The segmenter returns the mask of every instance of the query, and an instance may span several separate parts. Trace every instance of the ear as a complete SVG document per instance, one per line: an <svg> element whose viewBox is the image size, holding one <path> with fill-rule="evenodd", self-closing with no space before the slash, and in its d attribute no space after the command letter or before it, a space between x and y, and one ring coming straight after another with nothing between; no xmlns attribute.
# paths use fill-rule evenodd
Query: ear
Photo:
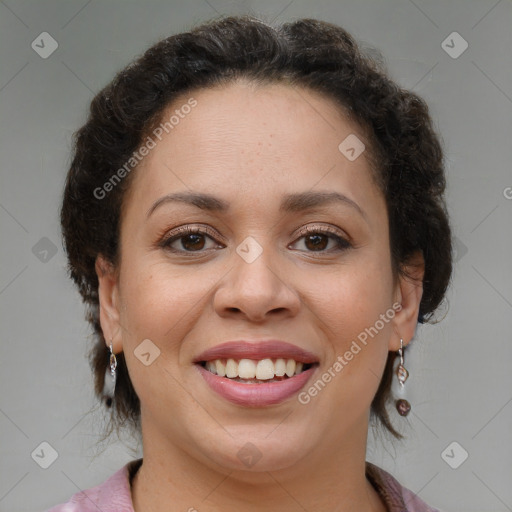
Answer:
<svg viewBox="0 0 512 512"><path fill-rule="evenodd" d="M101 255L98 255L95 263L95 268L99 283L98 295L99 297L99 308L100 322L105 340L109 347L111 339L112 341L114 354L122 351L122 345L119 306L119 296L118 275L112 263Z"/></svg>
<svg viewBox="0 0 512 512"><path fill-rule="evenodd" d="M406 264L402 265L403 270L398 279L395 292L395 301L401 304L401 309L396 312L395 316L392 320L395 334L390 338L389 347L389 351L397 351L400 347L400 338L404 339L404 345L408 344L414 336L418 321L419 309L421 300L423 293L424 259L422 253L418 251L411 256Z"/></svg>

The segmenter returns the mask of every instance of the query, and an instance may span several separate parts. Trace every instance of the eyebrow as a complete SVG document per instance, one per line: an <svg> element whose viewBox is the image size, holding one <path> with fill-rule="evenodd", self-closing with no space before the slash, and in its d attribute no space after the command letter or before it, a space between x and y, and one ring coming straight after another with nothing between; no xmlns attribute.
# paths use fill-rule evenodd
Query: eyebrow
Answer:
<svg viewBox="0 0 512 512"><path fill-rule="evenodd" d="M280 206L279 211L285 213L294 213L308 210L334 203L342 203L351 207L357 211L360 215L367 219L366 213L356 202L344 195L337 192L325 191L308 191L308 192L288 194L284 196ZM168 194L158 199L150 208L147 213L148 218L156 209L165 204L172 203L181 203L193 205L202 210L218 212L227 212L230 206L228 202L214 196L204 193L182 192Z"/></svg>

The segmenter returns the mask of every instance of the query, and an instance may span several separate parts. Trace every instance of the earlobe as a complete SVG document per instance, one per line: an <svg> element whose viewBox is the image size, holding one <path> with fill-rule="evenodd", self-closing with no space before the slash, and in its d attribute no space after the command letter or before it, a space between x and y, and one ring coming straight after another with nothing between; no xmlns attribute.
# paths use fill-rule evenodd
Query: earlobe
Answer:
<svg viewBox="0 0 512 512"><path fill-rule="evenodd" d="M398 279L396 294L396 299L401 305L401 309L396 314L393 320L393 324L395 335L390 339L389 346L389 351L397 351L400 347L400 340L402 337L407 344L414 336L418 321L419 309L423 293L424 259L421 253L417 251L409 260L407 264L402 267L403 270Z"/></svg>
<svg viewBox="0 0 512 512"><path fill-rule="evenodd" d="M112 339L113 349L114 353L122 352L122 342L121 338L118 291L118 276L113 265L101 255L98 255L95 263L95 268L98 279L99 315L104 338L108 347Z"/></svg>

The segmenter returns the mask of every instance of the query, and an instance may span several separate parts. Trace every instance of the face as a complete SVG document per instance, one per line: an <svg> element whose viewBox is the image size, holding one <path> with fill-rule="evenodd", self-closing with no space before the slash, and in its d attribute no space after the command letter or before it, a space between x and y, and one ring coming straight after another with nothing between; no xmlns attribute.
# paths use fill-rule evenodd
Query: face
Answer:
<svg viewBox="0 0 512 512"><path fill-rule="evenodd" d="M137 169L123 206L120 246L121 261L115 273L100 273L101 322L107 340L113 337L114 352L124 351L130 376L141 403L144 442L178 448L206 466L251 470L244 455L260 457L257 471L289 468L321 461L366 439L369 408L380 381L389 349L398 350L400 337L407 342L413 335L420 291L393 277L385 199L374 182L365 151L355 161L337 147L352 133L365 142L362 132L331 101L310 91L283 85L254 86L241 82L220 88L202 90L176 101L163 115L164 123L177 109L182 113L169 131L152 137L156 143ZM192 96L197 103L192 109L181 108Z"/></svg>

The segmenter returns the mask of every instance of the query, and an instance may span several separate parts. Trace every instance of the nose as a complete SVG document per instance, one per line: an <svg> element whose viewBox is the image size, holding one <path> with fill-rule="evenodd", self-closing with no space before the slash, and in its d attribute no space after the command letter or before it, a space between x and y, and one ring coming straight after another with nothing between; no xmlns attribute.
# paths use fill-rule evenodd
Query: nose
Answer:
<svg viewBox="0 0 512 512"><path fill-rule="evenodd" d="M264 249L258 258L251 262L246 261L235 252L233 256L234 261L231 270L227 273L218 287L214 299L214 309L220 317L243 317L247 320L254 322L262 322L273 317L289 318L295 316L300 309L300 298L292 284L292 276L284 263L276 265L276 257L270 255L270 251Z"/></svg>

